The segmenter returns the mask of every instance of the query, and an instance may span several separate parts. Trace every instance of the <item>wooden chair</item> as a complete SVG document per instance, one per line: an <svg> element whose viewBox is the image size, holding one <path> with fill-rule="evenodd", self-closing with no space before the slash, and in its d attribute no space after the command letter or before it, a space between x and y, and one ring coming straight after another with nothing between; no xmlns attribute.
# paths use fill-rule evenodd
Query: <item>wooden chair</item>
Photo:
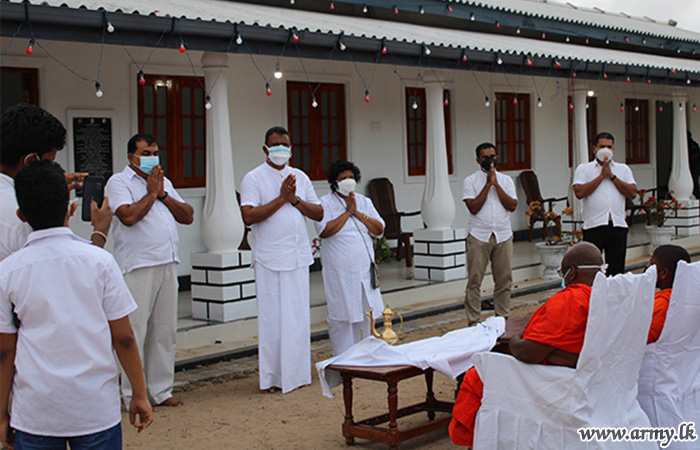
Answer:
<svg viewBox="0 0 700 450"><path fill-rule="evenodd" d="M549 198L543 199L540 190L537 176L533 171L530 170L524 171L520 174L520 180L524 191L526 195L526 201L528 206L534 201L540 202L544 211L545 203L549 204L546 210L552 212L554 203L562 201L568 201L568 197L565 196L560 198ZM529 232L529 241L532 241L533 230L534 226L537 222L543 222L543 238L547 237L547 223L544 219L544 213L534 214L530 215Z"/></svg>
<svg viewBox="0 0 700 450"><path fill-rule="evenodd" d="M240 244L239 245L238 250L240 251L247 250L251 250L250 243L249 245L248 238L248 234L250 230L250 228L249 227L244 225L244 233ZM237 201L239 205L240 208L241 197L240 199L240 194L237 190L236 193Z"/></svg>
<svg viewBox="0 0 700 450"><path fill-rule="evenodd" d="M639 201L639 195L634 199L630 199L625 196L626 207L625 205L626 215L626 220L629 226L635 222L633 220L636 213L641 209L643 205ZM651 189L640 189L646 193L645 196L647 198L650 196L656 196L657 191L656 187ZM635 203L635 199L639 202L640 203Z"/></svg>
<svg viewBox="0 0 700 450"><path fill-rule="evenodd" d="M403 247L406 258L406 267L412 266L412 255L411 242L412 232L403 232L401 225L401 217L419 215L421 211L409 212L398 211L396 207L393 185L388 178L377 178L370 181L368 185L369 196L378 212L385 222L384 237L398 240L397 249L397 260L401 260Z"/></svg>

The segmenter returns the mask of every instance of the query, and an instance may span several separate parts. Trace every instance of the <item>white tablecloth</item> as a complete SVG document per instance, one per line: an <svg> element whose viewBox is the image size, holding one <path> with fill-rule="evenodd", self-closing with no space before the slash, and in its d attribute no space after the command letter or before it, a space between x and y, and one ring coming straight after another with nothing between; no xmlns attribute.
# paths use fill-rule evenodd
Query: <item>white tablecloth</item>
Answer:
<svg viewBox="0 0 700 450"><path fill-rule="evenodd" d="M351 366L364 366L369 367L399 365L410 365L425 369L429 367L453 379L472 366L471 357L476 353L488 351L496 344L497 338L505 332L505 320L501 317L492 317L477 326L451 331L440 337L434 337L395 346L391 346L382 340L371 336L354 345L342 354L320 362L316 364L320 379L323 395L333 398L331 390L342 382L339 372L326 368L331 364Z"/></svg>

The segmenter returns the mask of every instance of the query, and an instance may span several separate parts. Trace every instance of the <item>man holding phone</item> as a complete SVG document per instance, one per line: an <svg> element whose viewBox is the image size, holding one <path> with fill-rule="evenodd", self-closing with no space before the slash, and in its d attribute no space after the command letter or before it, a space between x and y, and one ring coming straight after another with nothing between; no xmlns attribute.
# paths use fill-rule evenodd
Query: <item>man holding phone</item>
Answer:
<svg viewBox="0 0 700 450"><path fill-rule="evenodd" d="M149 397L153 405L178 406L183 403L172 397L175 351L177 311L177 277L176 266L179 262L177 223L189 225L193 222L193 209L179 195L164 174L159 162L159 149L154 137L147 134L137 134L128 141L127 147L129 163L123 171L112 176L106 185L105 195L110 198L116 216L113 222L114 253L129 288L139 308L129 315L142 358ZM131 399L132 389L125 375L122 379L122 392L124 404L128 405Z"/></svg>
<svg viewBox="0 0 700 450"><path fill-rule="evenodd" d="M497 157L496 149L493 144L486 142L476 146L476 162L481 168L463 181L463 199L470 213L469 234L467 241L467 259L468 279L465 298L465 309L469 327L480 323L482 305L480 294L481 286L487 266L490 260L495 285L494 292L494 313L507 319L510 311L510 295L512 283L512 272L511 263L513 248L513 235L509 214L517 208L517 197L514 183L511 178L496 171Z"/></svg>
<svg viewBox="0 0 700 450"><path fill-rule="evenodd" d="M66 129L60 121L44 109L28 104L19 104L8 109L0 120L0 261L21 248L31 232L31 227L17 218L18 205L15 196L14 177L20 170L39 160L54 160L58 152L66 145ZM109 203L106 199L99 209L95 203L91 203L94 231L91 236L92 244L101 247L105 245L112 217ZM69 190L81 187L83 178L89 174L83 173L71 173L65 175Z"/></svg>

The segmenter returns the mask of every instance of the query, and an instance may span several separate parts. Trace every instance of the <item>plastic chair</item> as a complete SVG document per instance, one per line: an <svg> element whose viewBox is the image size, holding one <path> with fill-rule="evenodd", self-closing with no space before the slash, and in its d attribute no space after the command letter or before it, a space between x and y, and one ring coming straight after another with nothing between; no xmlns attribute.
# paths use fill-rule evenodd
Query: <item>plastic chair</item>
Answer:
<svg viewBox="0 0 700 450"><path fill-rule="evenodd" d="M639 384L638 401L648 416L652 427L670 427L678 429L679 424L683 422L695 422L696 426L700 424L700 326L700 303L698 293L700 289L700 262L689 264L684 261L679 261L677 269L674 284L664 327L657 341L647 346L640 373ZM667 449L697 449L700 444L696 442L672 442Z"/></svg>
<svg viewBox="0 0 700 450"><path fill-rule="evenodd" d="M482 404L476 419L474 449L504 450L517 449L557 450L562 449L658 449L656 442L623 442L603 441L581 442L577 429L588 427L649 427L649 420L637 401L637 383L652 314L656 269L652 268L639 275L627 273L608 278L599 272L593 285L584 344L575 369L523 363L508 355L493 353L482 353L474 356L473 360L484 385Z"/></svg>

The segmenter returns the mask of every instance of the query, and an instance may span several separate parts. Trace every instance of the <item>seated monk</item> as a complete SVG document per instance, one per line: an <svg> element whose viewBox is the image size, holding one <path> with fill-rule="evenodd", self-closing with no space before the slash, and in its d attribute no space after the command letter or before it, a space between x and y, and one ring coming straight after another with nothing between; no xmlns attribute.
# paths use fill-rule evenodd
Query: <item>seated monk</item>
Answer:
<svg viewBox="0 0 700 450"><path fill-rule="evenodd" d="M554 295L533 314L522 334L511 339L509 343L510 351L515 358L526 363L555 365L575 368L583 345L588 315L591 289L596 273L602 269L603 262L601 253L595 245L583 241L569 249L562 259L560 274L564 280L565 288ZM475 421L483 393L483 384L475 368L471 367L466 373L453 409L453 416L449 429L450 437L455 444L469 446L473 445Z"/></svg>
<svg viewBox="0 0 700 450"><path fill-rule="evenodd" d="M657 271L657 281L656 286L659 291L655 294L653 315L648 337L647 343L652 343L657 341L660 335L664 325L669 305L677 265L680 260L690 263L690 256L685 248L675 245L662 245L655 249L647 266L656 265Z"/></svg>

